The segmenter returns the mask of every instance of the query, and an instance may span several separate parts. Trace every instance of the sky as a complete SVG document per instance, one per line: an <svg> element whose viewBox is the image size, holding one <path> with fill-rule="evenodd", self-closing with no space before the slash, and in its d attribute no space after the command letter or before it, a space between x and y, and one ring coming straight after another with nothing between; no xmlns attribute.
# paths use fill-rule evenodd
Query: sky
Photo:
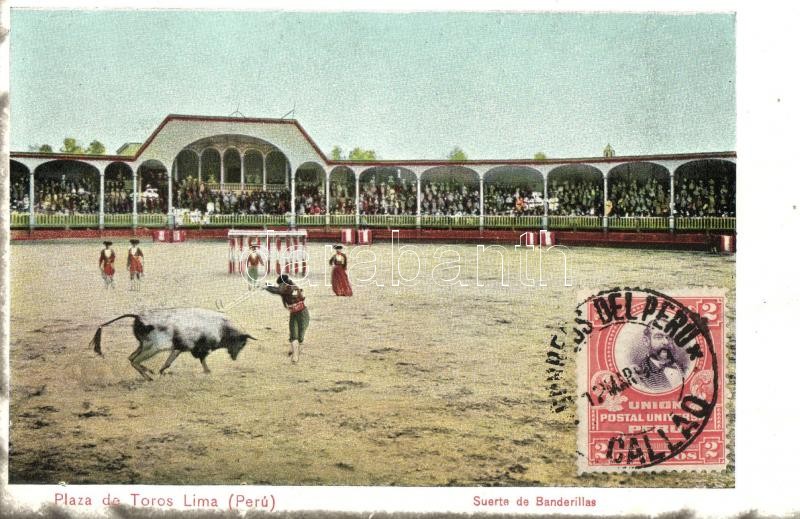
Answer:
<svg viewBox="0 0 800 519"><path fill-rule="evenodd" d="M48 11L11 8L11 150L27 151L31 145L50 144L57 150L68 135L85 145L98 138L111 153L125 142L143 142L169 113L228 116L237 111L249 117L281 117L294 108L294 116L326 154L337 144L346 151L357 146L376 151L380 159L443 159L457 145L472 159L525 159L541 151L551 158L598 156L609 142L619 155L683 153L736 150L735 15L727 14L431 13L327 13L178 11Z"/></svg>

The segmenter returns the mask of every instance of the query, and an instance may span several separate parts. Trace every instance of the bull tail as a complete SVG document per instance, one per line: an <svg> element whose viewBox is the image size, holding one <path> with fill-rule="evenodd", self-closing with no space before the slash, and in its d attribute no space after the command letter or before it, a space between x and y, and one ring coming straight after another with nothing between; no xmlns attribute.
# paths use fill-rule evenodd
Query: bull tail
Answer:
<svg viewBox="0 0 800 519"><path fill-rule="evenodd" d="M96 354L102 356L101 344L102 332L102 328L118 320L125 318L138 318L138 315L134 314L125 314L118 317L100 325L97 330L93 338L90 343L90 346L92 346Z"/></svg>

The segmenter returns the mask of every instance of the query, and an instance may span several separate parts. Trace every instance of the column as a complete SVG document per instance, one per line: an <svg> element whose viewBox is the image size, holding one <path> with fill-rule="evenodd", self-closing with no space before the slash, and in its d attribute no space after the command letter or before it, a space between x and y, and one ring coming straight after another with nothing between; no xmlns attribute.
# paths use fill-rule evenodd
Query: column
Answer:
<svg viewBox="0 0 800 519"><path fill-rule="evenodd" d="M670 206L669 227L670 231L674 233L675 227L675 209L674 186L674 179L675 173L674 169L670 168L669 172L670 180Z"/></svg>
<svg viewBox="0 0 800 519"><path fill-rule="evenodd" d="M223 185L225 182L224 158L224 154L223 152L219 152L220 160L220 189L222 190Z"/></svg>
<svg viewBox="0 0 800 519"><path fill-rule="evenodd" d="M132 178L133 182L133 204L132 223L134 228L138 227L137 226L138 220L138 182L137 178L138 166L134 165L132 168L133 174Z"/></svg>
<svg viewBox="0 0 800 519"><path fill-rule="evenodd" d="M202 181L201 174L202 176L202 151L198 156L198 165L197 176L196 178L198 182Z"/></svg>
<svg viewBox="0 0 800 519"><path fill-rule="evenodd" d="M484 225L484 180L483 176L480 176L479 181L479 194L480 198L479 209L479 227L482 232Z"/></svg>
<svg viewBox="0 0 800 519"><path fill-rule="evenodd" d="M99 229L103 230L104 226L104 221L105 199L105 175L104 170L100 169L100 187L99 200Z"/></svg>
<svg viewBox="0 0 800 519"><path fill-rule="evenodd" d="M330 223L330 177L332 170L330 172L326 171L325 186L325 222L326 228Z"/></svg>
<svg viewBox="0 0 800 519"><path fill-rule="evenodd" d="M167 222L168 226L170 229L174 228L174 223L175 221L173 211L173 175L175 174L175 170L177 170L177 160L173 160L173 165L168 171L168 191Z"/></svg>
<svg viewBox="0 0 800 519"><path fill-rule="evenodd" d="M604 190L602 212L602 220L603 230L607 232L608 226L608 219L606 213L606 208L608 200L608 173L603 172L603 188Z"/></svg>
<svg viewBox="0 0 800 519"><path fill-rule="evenodd" d="M32 229L35 225L35 205L34 194L35 190L34 185L34 170L31 170L29 174L29 227Z"/></svg>
<svg viewBox="0 0 800 519"><path fill-rule="evenodd" d="M263 165L262 174L262 190L266 190L266 186L267 164L267 155L263 155L263 160L262 167Z"/></svg>
<svg viewBox="0 0 800 519"><path fill-rule="evenodd" d="M289 188L289 167L288 160L286 160L285 163L285 187L288 188Z"/></svg>
<svg viewBox="0 0 800 519"><path fill-rule="evenodd" d="M418 229L421 227L421 200L422 196L421 189L421 177L419 173L417 173L417 191L416 196L417 208L416 225Z"/></svg>
<svg viewBox="0 0 800 519"><path fill-rule="evenodd" d="M239 153L240 163L240 190L244 190L245 176L245 162L243 153L239 150L237 149Z"/></svg>
<svg viewBox="0 0 800 519"><path fill-rule="evenodd" d="M290 183L291 181L290 190L290 202L291 208L290 212L292 225L296 225L296 177L296 171L289 172L289 167L287 162L286 170L287 176L290 176Z"/></svg>
<svg viewBox="0 0 800 519"><path fill-rule="evenodd" d="M355 223L356 227L358 227L360 223L360 188L359 182L360 178L360 170L355 170Z"/></svg>
<svg viewBox="0 0 800 519"><path fill-rule="evenodd" d="M544 184L544 213L542 222L544 231L548 229L548 219L549 207L548 184L548 175L547 171L543 174Z"/></svg>

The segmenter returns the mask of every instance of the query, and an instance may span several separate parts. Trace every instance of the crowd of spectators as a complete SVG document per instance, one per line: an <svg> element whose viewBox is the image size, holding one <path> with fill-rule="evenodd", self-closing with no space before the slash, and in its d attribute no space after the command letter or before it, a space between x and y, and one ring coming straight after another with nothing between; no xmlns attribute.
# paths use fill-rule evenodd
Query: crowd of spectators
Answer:
<svg viewBox="0 0 800 519"><path fill-rule="evenodd" d="M372 215L416 215L417 207L417 188L415 180L409 181L402 177L392 177L377 182L374 178L361 186L360 201L361 214Z"/></svg>
<svg viewBox="0 0 800 519"><path fill-rule="evenodd" d="M221 191L218 184L207 184L190 177L174 184L175 208L210 214L285 214L291 211L290 191L283 185L248 191ZM63 177L38 178L35 187L34 211L47 214L95 213L99 211L99 189L96 177ZM714 216L735 217L735 189L721 177L683 177L675 180L675 215L692 217ZM610 216L668 216L670 212L669 184L663 179L613 179L609 181ZM397 176L377 181L373 178L362 185L359 200L361 215L417 215L417 182ZM568 179L551 179L548 188L548 214L553 215L578 216L603 216L603 185L595 180L572 178ZM420 196L421 214L437 216L480 215L479 186L451 181L423 181ZM544 215L545 201L541 191L531 187L520 187L486 182L484 196L484 215ZM295 212L299 215L317 215L326 213L324 185L297 183ZM145 186L139 198L139 213L166 213L168 192L165 178L153 177ZM132 193L123 180L111 179L105 184L105 212L126 214L132 212ZM353 214L355 210L353 183L331 182L330 214ZM26 179L16 178L10 186L10 210L18 212L30 211L29 185Z"/></svg>
<svg viewBox="0 0 800 519"><path fill-rule="evenodd" d="M332 181L330 185L330 213L338 215L347 215L355 213L355 205L354 201L355 195L355 186L354 182L351 183L337 182Z"/></svg>
<svg viewBox="0 0 800 519"><path fill-rule="evenodd" d="M548 209L549 215L578 216L602 216L603 194L603 188L602 183L586 179L550 179L548 188L549 205Z"/></svg>
<svg viewBox="0 0 800 519"><path fill-rule="evenodd" d="M12 180L10 191L10 212L29 212L30 208L29 191L29 186L28 182L24 182L21 180Z"/></svg>
<svg viewBox="0 0 800 519"><path fill-rule="evenodd" d="M477 185L466 185L462 183L446 182L427 182L422 185L421 202L421 213L425 215L438 216L463 216L480 214L480 192Z"/></svg>
<svg viewBox="0 0 800 519"><path fill-rule="evenodd" d="M709 216L726 217L735 217L735 190L721 179L707 178L682 178L675 184L675 210L677 216L694 217L705 217Z"/></svg>
<svg viewBox="0 0 800 519"><path fill-rule="evenodd" d="M132 191L126 187L124 180L107 180L105 187L105 204L104 209L106 213L111 213L124 214L131 213L133 204L132 195Z"/></svg>
<svg viewBox="0 0 800 519"><path fill-rule="evenodd" d="M654 178L650 178L639 181L635 179L629 179L615 182L613 178L609 181L609 199L612 204L609 216L631 217L636 216L669 216L670 212L669 187L668 180L659 181Z"/></svg>
<svg viewBox="0 0 800 519"><path fill-rule="evenodd" d="M176 207L192 211L200 211L207 214L282 214L289 212L290 204L289 192L285 189L273 190L267 190L263 189L239 192L219 190L219 184L213 183L209 186L204 182L190 177L181 181L177 187Z"/></svg>
<svg viewBox="0 0 800 519"><path fill-rule="evenodd" d="M95 213L99 211L97 180L90 178L79 178L69 179L63 177L40 179L34 186L34 211L46 214L84 214ZM10 193L10 205L12 211L26 212L30 210L28 184L21 181L12 182Z"/></svg>
<svg viewBox="0 0 800 519"><path fill-rule="evenodd" d="M325 213L325 199L324 186L312 184L304 185L300 184L296 184L295 189L295 210L297 215L319 215Z"/></svg>
<svg viewBox="0 0 800 519"><path fill-rule="evenodd" d="M485 185L484 200L484 214L489 215L514 215L521 216L540 215L544 214L544 202L541 191L537 191L529 188L522 188L491 183Z"/></svg>

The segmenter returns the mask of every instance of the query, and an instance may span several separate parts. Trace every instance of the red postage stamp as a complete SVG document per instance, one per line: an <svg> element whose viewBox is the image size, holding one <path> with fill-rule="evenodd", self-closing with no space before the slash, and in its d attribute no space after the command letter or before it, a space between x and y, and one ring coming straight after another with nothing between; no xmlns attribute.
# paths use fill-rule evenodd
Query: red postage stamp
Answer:
<svg viewBox="0 0 800 519"><path fill-rule="evenodd" d="M578 354L577 358L579 431L578 438L578 472L599 472L653 470L723 470L727 463L727 448L725 374L725 293L708 291L666 295L653 290L638 288L605 291L585 298L577 310Z"/></svg>

